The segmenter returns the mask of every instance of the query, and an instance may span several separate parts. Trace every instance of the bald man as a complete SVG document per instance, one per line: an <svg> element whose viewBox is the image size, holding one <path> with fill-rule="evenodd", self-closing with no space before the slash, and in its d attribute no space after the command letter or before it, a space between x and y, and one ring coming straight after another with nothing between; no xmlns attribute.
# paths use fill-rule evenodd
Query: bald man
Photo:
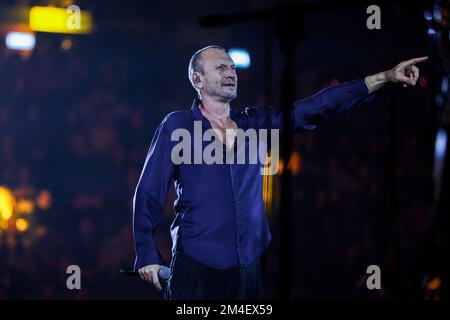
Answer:
<svg viewBox="0 0 450 320"><path fill-rule="evenodd" d="M252 107L240 112L229 105L237 95L238 79L234 62L223 48L218 46L208 46L196 52L190 60L188 71L189 80L198 94L190 109L173 112L166 116L154 134L136 190L133 203L134 217L133 222L136 254L135 267L141 278L162 290L158 272L163 262L152 236L157 229L164 209L170 184L174 184L178 196L174 204L176 216L171 226L172 246L171 274L165 293L166 299L221 299L259 299L263 297L259 259L269 244L271 236L263 205L261 168L264 162L236 161L240 151L253 154L249 139L239 139L239 133L247 134L253 130L267 130L273 133L283 129L282 115L279 109ZM293 129L297 132L315 129L320 121L346 112L371 98L374 92L390 82L399 82L406 86L415 86L419 77L419 69L414 65L426 60L427 56L402 62L392 69L325 89L311 97L295 102L292 111ZM208 139L190 144L180 152L180 137L191 137L200 132L211 132L215 140L213 162L203 158L212 144ZM224 161L230 153L232 161Z"/></svg>

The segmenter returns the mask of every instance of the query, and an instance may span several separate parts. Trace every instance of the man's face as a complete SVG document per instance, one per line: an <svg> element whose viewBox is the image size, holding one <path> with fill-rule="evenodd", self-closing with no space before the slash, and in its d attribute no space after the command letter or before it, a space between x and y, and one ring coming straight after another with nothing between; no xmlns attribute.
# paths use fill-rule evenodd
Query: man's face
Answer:
<svg viewBox="0 0 450 320"><path fill-rule="evenodd" d="M217 49L208 49L202 53L201 59L201 63L203 66L203 73L200 77L201 81L198 82L202 95L207 95L215 98L223 102L228 102L237 97L237 79L236 68L230 56L224 51Z"/></svg>

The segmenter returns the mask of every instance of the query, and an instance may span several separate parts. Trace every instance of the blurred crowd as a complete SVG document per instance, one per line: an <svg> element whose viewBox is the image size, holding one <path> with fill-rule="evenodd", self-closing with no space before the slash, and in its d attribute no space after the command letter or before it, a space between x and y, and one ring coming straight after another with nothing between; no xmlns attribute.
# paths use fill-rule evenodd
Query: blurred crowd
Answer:
<svg viewBox="0 0 450 320"><path fill-rule="evenodd" d="M26 240L34 225L25 233L16 235L10 246L5 240L0 243L2 254L0 266L0 298L99 298L115 294L109 290L115 283L106 284L101 282L116 282L120 267L131 267L134 259L131 223L131 202L134 191L153 131L161 117L157 110L147 108L145 100L131 93L127 77L143 65L138 62L131 63L128 55L95 55L78 47L75 42L70 50L60 48L58 39L49 38L43 41L29 57L25 58L16 53L2 49L0 67L1 71L0 136L0 184L15 190L22 188L47 189L52 193L53 205L47 212L35 212L35 218L44 228L45 232L31 243ZM82 271L83 290L70 292L66 287L66 267L72 264L79 265ZM24 247L19 244L23 239L28 244Z"/></svg>

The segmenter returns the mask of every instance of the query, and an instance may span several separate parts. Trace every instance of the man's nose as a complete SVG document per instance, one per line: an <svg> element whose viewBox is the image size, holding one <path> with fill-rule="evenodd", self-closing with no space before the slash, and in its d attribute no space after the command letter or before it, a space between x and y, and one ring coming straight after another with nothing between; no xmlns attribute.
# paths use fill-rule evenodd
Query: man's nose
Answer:
<svg viewBox="0 0 450 320"><path fill-rule="evenodd" d="M237 77L236 72L232 71L231 71L227 73L226 76L227 79L235 80Z"/></svg>

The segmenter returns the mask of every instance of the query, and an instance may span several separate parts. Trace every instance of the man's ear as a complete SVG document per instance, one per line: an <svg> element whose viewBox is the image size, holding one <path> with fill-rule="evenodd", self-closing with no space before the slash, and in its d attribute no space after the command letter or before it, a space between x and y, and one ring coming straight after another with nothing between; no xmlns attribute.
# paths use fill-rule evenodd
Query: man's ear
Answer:
<svg viewBox="0 0 450 320"><path fill-rule="evenodd" d="M193 81L194 85L196 88L201 89L203 86L202 75L198 72L194 72L192 76Z"/></svg>

